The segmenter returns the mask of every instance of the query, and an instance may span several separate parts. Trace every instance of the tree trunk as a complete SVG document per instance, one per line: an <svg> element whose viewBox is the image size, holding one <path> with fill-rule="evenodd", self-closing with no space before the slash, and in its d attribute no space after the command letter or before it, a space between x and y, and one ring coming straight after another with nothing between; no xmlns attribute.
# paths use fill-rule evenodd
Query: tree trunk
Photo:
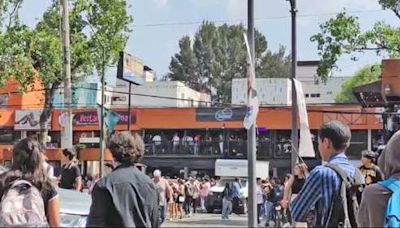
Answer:
<svg viewBox="0 0 400 228"><path fill-rule="evenodd" d="M48 130L48 126L49 126L48 122L51 116L53 108L53 102L55 93L60 83L54 83L51 87L51 88L45 90L44 107L40 117L40 124L39 141L42 146L46 147L47 142Z"/></svg>

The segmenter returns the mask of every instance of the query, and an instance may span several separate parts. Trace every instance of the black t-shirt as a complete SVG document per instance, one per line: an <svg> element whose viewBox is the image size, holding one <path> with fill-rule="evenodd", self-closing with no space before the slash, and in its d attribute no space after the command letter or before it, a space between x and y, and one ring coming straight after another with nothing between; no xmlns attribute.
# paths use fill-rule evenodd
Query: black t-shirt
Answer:
<svg viewBox="0 0 400 228"><path fill-rule="evenodd" d="M383 180L384 176L383 173L379 167L375 165L374 165L370 168L368 168L364 166L362 166L359 168L361 172L365 179L365 184L368 185L376 183Z"/></svg>
<svg viewBox="0 0 400 228"><path fill-rule="evenodd" d="M76 178L81 176L81 174L78 166L74 164L72 165L63 165L61 173L60 188L69 189L73 189L76 187L74 186Z"/></svg>
<svg viewBox="0 0 400 228"><path fill-rule="evenodd" d="M296 175L294 178L292 189L292 193L294 194L298 194L301 190L305 182L305 179L303 178L298 178Z"/></svg>

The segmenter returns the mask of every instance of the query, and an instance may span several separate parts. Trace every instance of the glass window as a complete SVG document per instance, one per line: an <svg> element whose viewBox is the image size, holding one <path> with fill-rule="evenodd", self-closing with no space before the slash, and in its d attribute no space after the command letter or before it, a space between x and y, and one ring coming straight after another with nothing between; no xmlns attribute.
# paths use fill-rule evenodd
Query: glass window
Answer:
<svg viewBox="0 0 400 228"><path fill-rule="evenodd" d="M12 144L21 138L21 132L19 131L15 131L11 128L3 128L5 129L0 129L0 144Z"/></svg>
<svg viewBox="0 0 400 228"><path fill-rule="evenodd" d="M368 134L367 130L353 130L352 132L352 136L350 144L350 147L348 148L346 153L349 158L354 159L360 159L361 157L361 151L366 150L368 147Z"/></svg>

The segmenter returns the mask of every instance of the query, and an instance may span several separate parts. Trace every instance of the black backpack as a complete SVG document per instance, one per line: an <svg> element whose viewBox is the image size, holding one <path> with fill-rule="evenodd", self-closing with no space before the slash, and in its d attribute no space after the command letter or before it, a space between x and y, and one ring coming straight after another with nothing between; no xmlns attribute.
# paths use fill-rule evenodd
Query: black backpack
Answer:
<svg viewBox="0 0 400 228"><path fill-rule="evenodd" d="M362 176L361 172L357 169L355 171L354 177L349 177L345 171L337 165L330 163L325 164L325 166L330 168L335 171L342 180L340 191L336 191L334 194L332 204L327 219L323 225L321 220L317 220L316 227L357 227L357 217L359 209L359 203L357 199L357 195L361 190L362 182Z"/></svg>

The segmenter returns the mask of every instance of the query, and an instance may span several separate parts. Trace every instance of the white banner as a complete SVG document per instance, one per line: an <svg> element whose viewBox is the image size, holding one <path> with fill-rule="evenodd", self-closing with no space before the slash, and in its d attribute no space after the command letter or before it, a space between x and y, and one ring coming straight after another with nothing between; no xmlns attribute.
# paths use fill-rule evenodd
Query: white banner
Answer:
<svg viewBox="0 0 400 228"><path fill-rule="evenodd" d="M17 130L40 130L40 116L42 112L41 110L17 110L15 114L15 120L14 129ZM51 129L51 115L48 122L49 129Z"/></svg>
<svg viewBox="0 0 400 228"><path fill-rule="evenodd" d="M300 133L299 152L298 152L300 157L315 157L315 153L312 141L312 138L311 133L309 127L308 116L305 99L303 91L301 82L295 79L295 86L297 94L298 109L299 113Z"/></svg>
<svg viewBox="0 0 400 228"><path fill-rule="evenodd" d="M248 84L247 99L248 99L247 106L247 110L246 115L243 122L244 127L248 130L252 126L256 124L256 121L259 110L259 103L257 95L256 86L255 75L253 63L254 63L253 59L251 58L251 54L249 45L246 34L244 34L244 38L247 50L249 65L247 69L247 80Z"/></svg>

